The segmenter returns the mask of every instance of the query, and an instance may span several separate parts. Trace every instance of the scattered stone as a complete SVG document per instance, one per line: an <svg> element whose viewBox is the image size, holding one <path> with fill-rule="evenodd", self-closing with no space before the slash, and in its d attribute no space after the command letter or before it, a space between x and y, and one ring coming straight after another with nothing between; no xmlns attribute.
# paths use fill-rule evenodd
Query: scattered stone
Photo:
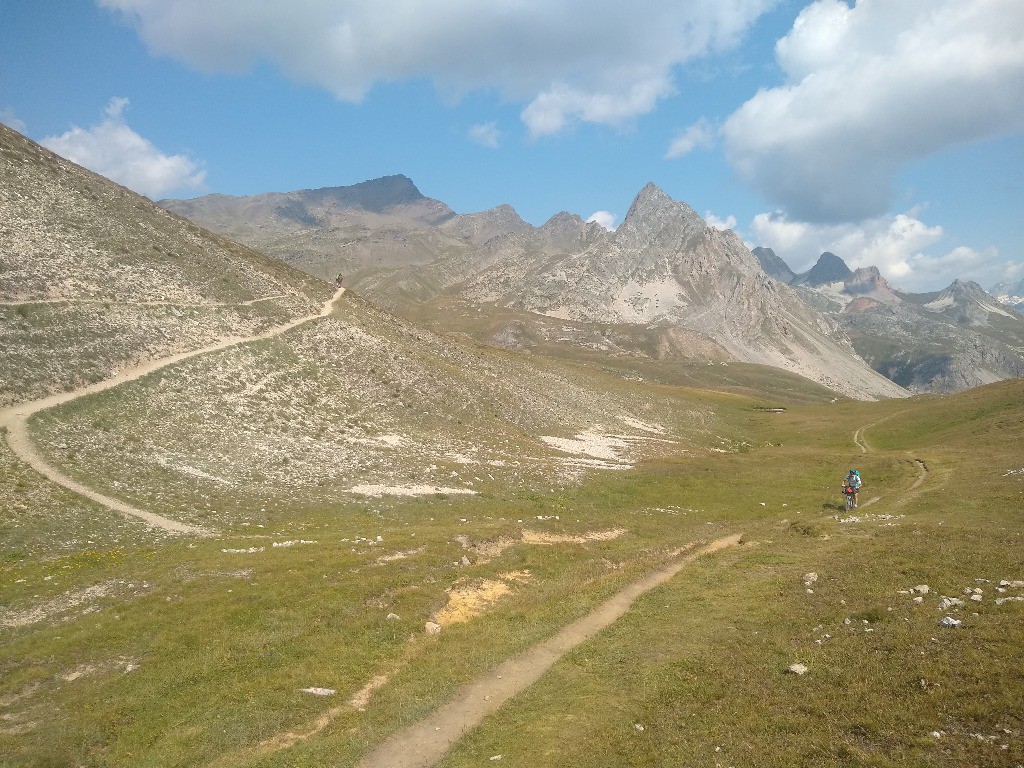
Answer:
<svg viewBox="0 0 1024 768"><path fill-rule="evenodd" d="M914 596L913 601L915 603L920 604L924 602L924 597L919 595L915 597Z"/></svg>
<svg viewBox="0 0 1024 768"><path fill-rule="evenodd" d="M810 587L812 585L817 581L819 577L816 572L809 572L803 576L803 582L806 587Z"/></svg>
<svg viewBox="0 0 1024 768"><path fill-rule="evenodd" d="M315 687L300 689L303 692L319 696L330 696L336 694L336 690L334 689Z"/></svg>
<svg viewBox="0 0 1024 768"><path fill-rule="evenodd" d="M495 762L500 761L503 757L503 755L499 754L497 755L491 756L489 759L490 761Z"/></svg>
<svg viewBox="0 0 1024 768"><path fill-rule="evenodd" d="M947 615L945 616L938 622L940 626L951 628L955 628L961 626L962 622L960 620Z"/></svg>
<svg viewBox="0 0 1024 768"><path fill-rule="evenodd" d="M801 663L794 663L788 667L787 672L793 674L800 676L805 674L810 670L807 666Z"/></svg>
<svg viewBox="0 0 1024 768"><path fill-rule="evenodd" d="M442 629L441 625L434 622L427 622L425 625L425 630L428 635L435 636L439 635L441 633Z"/></svg>
<svg viewBox="0 0 1024 768"><path fill-rule="evenodd" d="M998 605L1002 605L1003 603L1015 601L1020 602L1024 602L1024 596L1010 596L1012 597L996 598L995 603Z"/></svg>
<svg viewBox="0 0 1024 768"><path fill-rule="evenodd" d="M641 732L645 730L645 726L639 723L635 723L637 724L634 724L634 728L638 731L642 731Z"/></svg>
<svg viewBox="0 0 1024 768"><path fill-rule="evenodd" d="M963 600L958 598L953 598L944 596L941 601L939 607L941 612L953 607L963 607L965 604Z"/></svg>
<svg viewBox="0 0 1024 768"><path fill-rule="evenodd" d="M389 613L386 617L386 620L400 620L400 618L397 614L393 613Z"/></svg>
<svg viewBox="0 0 1024 768"><path fill-rule="evenodd" d="M469 556L463 555L460 561L460 565L463 567L467 567L471 565L471 562L468 557Z"/></svg>
<svg viewBox="0 0 1024 768"><path fill-rule="evenodd" d="M983 600L983 595L981 594L972 594L970 598L972 601L979 602Z"/></svg>
<svg viewBox="0 0 1024 768"><path fill-rule="evenodd" d="M926 584L922 584L914 587L912 590L914 592L921 595L927 595L930 591L930 587Z"/></svg>

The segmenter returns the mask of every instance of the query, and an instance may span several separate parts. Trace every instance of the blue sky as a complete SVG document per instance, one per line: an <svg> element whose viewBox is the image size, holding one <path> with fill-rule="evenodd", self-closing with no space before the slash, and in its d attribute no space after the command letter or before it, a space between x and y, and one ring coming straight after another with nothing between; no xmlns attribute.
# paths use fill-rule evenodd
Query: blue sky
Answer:
<svg viewBox="0 0 1024 768"><path fill-rule="evenodd" d="M897 289L935 291L956 277L991 284L1024 276L1024 4L1017 0L634 0L224 0L0 0L0 121L70 158L155 199L217 193L236 195L346 185L390 174L405 173L426 194L465 214L508 203L534 225L563 210L615 226L648 180L753 245L769 245L798 272L809 267L823 250L832 250L854 267L876 265Z"/></svg>

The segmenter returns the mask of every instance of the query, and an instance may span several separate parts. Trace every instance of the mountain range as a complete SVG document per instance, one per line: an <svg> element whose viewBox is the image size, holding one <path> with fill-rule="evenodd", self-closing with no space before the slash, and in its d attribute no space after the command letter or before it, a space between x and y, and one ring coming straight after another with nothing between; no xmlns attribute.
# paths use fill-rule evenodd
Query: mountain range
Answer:
<svg viewBox="0 0 1024 768"><path fill-rule="evenodd" d="M912 392L947 392L1024 374L1024 319L973 284L954 283L943 295L912 295L893 290L874 267L851 270L839 256L825 252L809 272L797 275L768 248L749 249L732 232L715 230L687 204L673 200L652 183L640 191L621 225L613 233L564 211L535 228L506 205L475 214L457 214L441 202L423 196L408 177L392 176L352 186L234 198L217 195L159 203L167 208L325 279L344 272L346 283L388 309L435 330L463 332L486 344L570 356L580 350L661 360L763 364L795 372L851 397L897 397Z"/></svg>
<svg viewBox="0 0 1024 768"><path fill-rule="evenodd" d="M1012 306L1002 303L973 282L957 280L941 291L918 294L895 291L873 266L851 270L837 255L825 252L808 272L796 275L769 248L756 248L752 251L766 270L772 270L776 278L791 285L808 305L833 318L847 333L858 353L876 370L913 392L953 392L1000 380L1024 376L1024 319Z"/></svg>

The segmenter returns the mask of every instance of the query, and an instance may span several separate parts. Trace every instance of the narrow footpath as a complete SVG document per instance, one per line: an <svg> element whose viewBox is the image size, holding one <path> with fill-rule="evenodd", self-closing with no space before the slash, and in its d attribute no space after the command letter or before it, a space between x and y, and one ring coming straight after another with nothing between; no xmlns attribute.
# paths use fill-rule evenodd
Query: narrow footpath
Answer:
<svg viewBox="0 0 1024 768"><path fill-rule="evenodd" d="M482 722L484 718L500 709L508 700L534 683L566 653L588 640L623 616L640 596L668 581L686 566L701 557L740 543L742 536L738 534L717 540L669 564L640 580L629 585L587 615L568 625L555 635L524 652L503 662L479 678L466 684L452 699L425 718L397 732L357 764L358 768L427 768L438 762L453 745Z"/></svg>
<svg viewBox="0 0 1024 768"><path fill-rule="evenodd" d="M16 456L50 481L119 513L138 518L151 525L175 534L210 535L210 531L202 527L173 520L154 513L131 506L119 500L100 493L69 477L47 462L34 446L28 432L28 421L35 414L82 397L111 389L187 359L251 342L272 338L308 322L331 315L335 303L346 290L340 287L333 296L326 301L318 314L296 319L258 335L228 339L206 347L153 360L119 373L113 377L79 389L0 409L0 428L5 432L8 445Z"/></svg>

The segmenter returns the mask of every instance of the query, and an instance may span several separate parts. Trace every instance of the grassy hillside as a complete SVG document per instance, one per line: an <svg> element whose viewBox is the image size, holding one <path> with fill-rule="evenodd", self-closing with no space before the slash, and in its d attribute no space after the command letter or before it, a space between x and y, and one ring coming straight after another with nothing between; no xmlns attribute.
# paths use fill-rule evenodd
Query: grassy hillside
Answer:
<svg viewBox="0 0 1024 768"><path fill-rule="evenodd" d="M1016 448L1024 437L1024 386L1011 381L956 396L877 404L789 405L783 414L755 410L760 402L732 395L705 395L718 423L699 441L627 472L604 472L573 486L497 485L476 497L316 500L265 506L265 486L236 489L237 506L254 512L250 519L217 518L227 526L213 539L132 540L11 561L4 566L3 725L0 748L10 765L353 765L371 745L447 700L461 684L553 632L690 543L743 531L744 545L697 562L639 601L625 618L556 664L552 671L457 745L441 765L477 765L498 754L511 765L1014 765L1024 759L1024 686L1016 654L1024 640L1024 602L996 600L1024 596L1020 504L1024 481ZM439 637L423 631L461 589L494 586L504 584L470 621L446 623ZM864 507L852 520L839 510L838 482L853 462L865 475ZM943 595L964 600L963 606L939 610ZM937 625L946 614L964 622L954 630ZM328 698L302 692L311 686L335 690ZM931 588L918 603L910 590L923 583ZM810 668L804 676L785 673L797 661ZM142 473L140 488L162 489Z"/></svg>

